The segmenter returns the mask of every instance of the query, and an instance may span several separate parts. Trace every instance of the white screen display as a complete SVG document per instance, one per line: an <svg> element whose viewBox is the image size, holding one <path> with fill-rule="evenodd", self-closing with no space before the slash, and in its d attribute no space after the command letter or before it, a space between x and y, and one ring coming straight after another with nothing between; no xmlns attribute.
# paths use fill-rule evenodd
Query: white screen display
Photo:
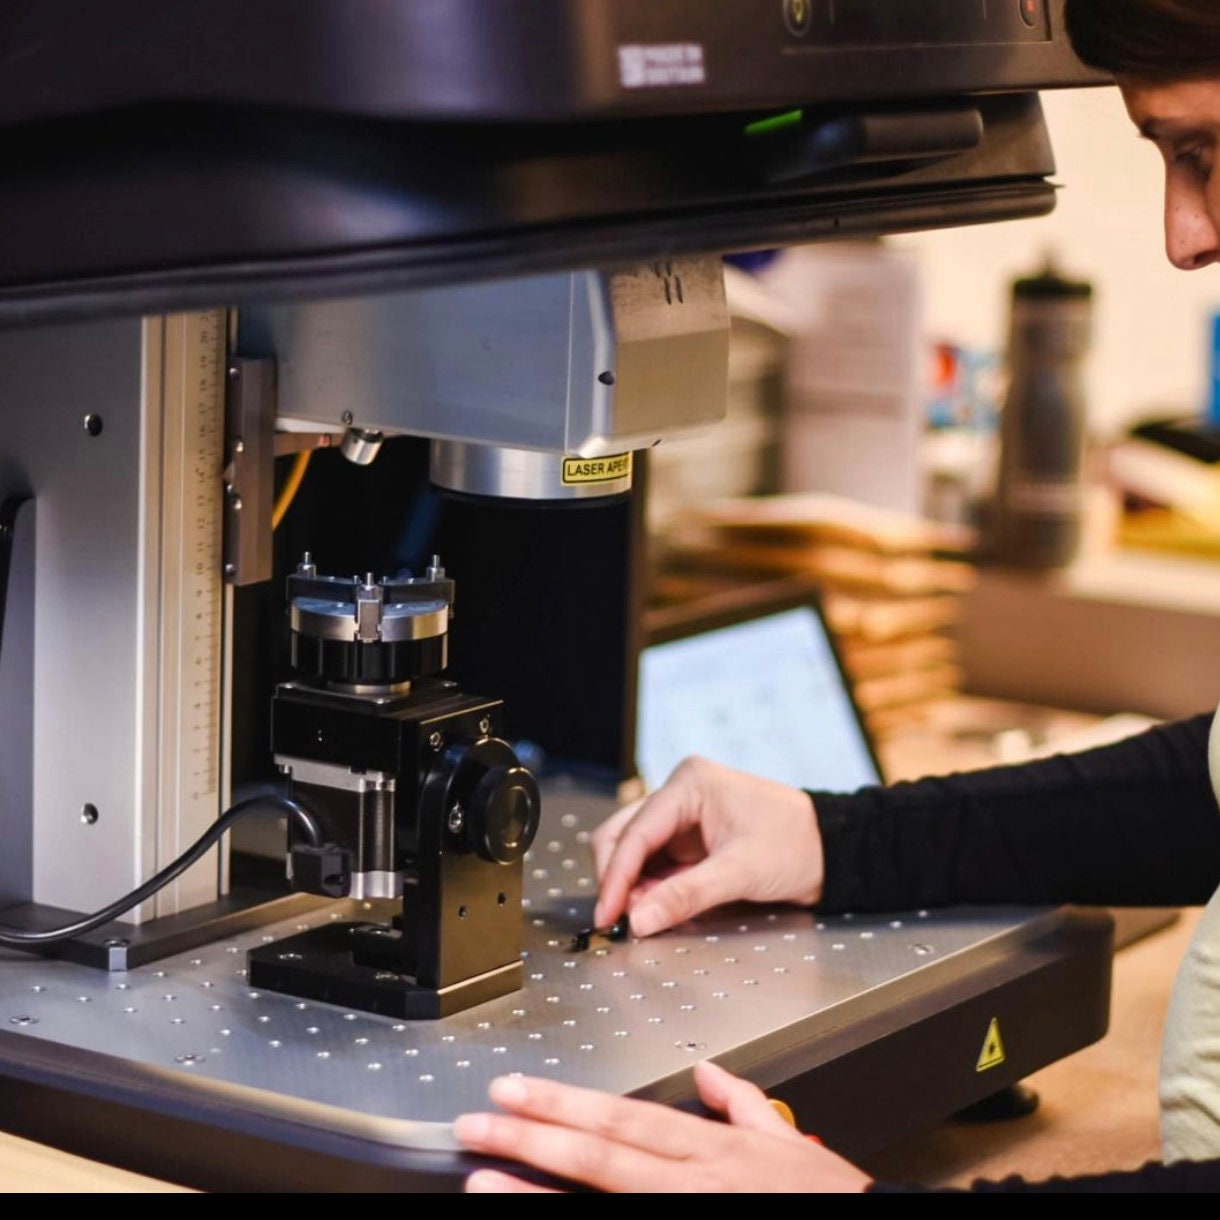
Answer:
<svg viewBox="0 0 1220 1220"><path fill-rule="evenodd" d="M801 607L669 642L648 645L640 656L635 762L647 789L659 787L682 759L695 753L736 768L802 788L849 791L881 780L820 616L811 607Z"/></svg>

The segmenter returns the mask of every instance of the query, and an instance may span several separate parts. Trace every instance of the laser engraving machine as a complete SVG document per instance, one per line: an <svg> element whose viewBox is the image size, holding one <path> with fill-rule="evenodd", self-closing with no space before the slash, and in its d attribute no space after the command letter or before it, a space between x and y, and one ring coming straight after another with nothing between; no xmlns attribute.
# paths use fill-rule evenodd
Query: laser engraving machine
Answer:
<svg viewBox="0 0 1220 1220"><path fill-rule="evenodd" d="M595 886L587 839L635 765L624 709L634 694L648 450L722 416L729 330L720 261L727 251L1042 215L1054 206L1053 164L1038 91L1104 83L1071 58L1056 0L667 0L176 0L60 1L10 5L0 25L0 234L0 824L0 1127L73 1151L206 1190L456 1190L471 1165L448 1134L454 1115L483 1105L489 1078L516 1069L692 1107L691 1062L711 1055L791 1104L801 1124L853 1156L936 1122L1103 1035L1108 1015L1110 926L1105 916L1066 910L909 912L852 921L787 910L728 914L644 943L589 934ZM1006 1041L980 1071L985 1032L998 1020Z"/></svg>

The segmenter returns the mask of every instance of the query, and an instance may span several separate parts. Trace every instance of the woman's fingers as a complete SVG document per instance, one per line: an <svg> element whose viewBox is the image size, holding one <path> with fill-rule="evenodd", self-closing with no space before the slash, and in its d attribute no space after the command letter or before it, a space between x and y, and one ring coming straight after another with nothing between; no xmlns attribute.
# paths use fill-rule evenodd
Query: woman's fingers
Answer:
<svg viewBox="0 0 1220 1220"><path fill-rule="evenodd" d="M658 1103L630 1099L538 1078L508 1077L492 1081L491 1096L503 1111L459 1116L454 1125L455 1137L469 1151L524 1165L542 1174L541 1183L495 1169L478 1170L468 1179L471 1192L523 1193L579 1185L610 1193L860 1192L870 1184L870 1177L831 1151L813 1145L775 1112L761 1090L709 1063L696 1066L697 1086L705 1105L733 1120L728 1122L705 1118Z"/></svg>
<svg viewBox="0 0 1220 1220"><path fill-rule="evenodd" d="M667 1191L671 1189L676 1173L680 1173L682 1163L578 1129L571 1129L511 1114L466 1114L455 1121L454 1130L457 1139L470 1151L508 1160L520 1160L558 1181L578 1183L611 1193ZM502 1189L496 1181L484 1179L481 1189L490 1192ZM510 1184L513 1193L520 1192L514 1182Z"/></svg>
<svg viewBox="0 0 1220 1220"><path fill-rule="evenodd" d="M595 865L599 881L599 893L594 912L595 923L599 926L611 924L624 913L633 886L643 873L650 858L663 849L689 826L691 819L685 815L682 795L670 789L662 789L640 803L633 811L631 805L613 815L604 835L595 834L593 842Z"/></svg>
<svg viewBox="0 0 1220 1220"><path fill-rule="evenodd" d="M629 1098L539 1077L507 1076L493 1080L489 1089L491 1100L507 1113L543 1123L591 1133L661 1156L687 1156L705 1134L706 1120L659 1103Z"/></svg>
<svg viewBox="0 0 1220 1220"><path fill-rule="evenodd" d="M777 1110L762 1090L751 1082L733 1075L710 1060L703 1060L694 1066L695 1083L701 1099L708 1108L726 1118L735 1126L799 1140L805 1139Z"/></svg>
<svg viewBox="0 0 1220 1220"><path fill-rule="evenodd" d="M455 1138L470 1151L525 1162L561 1180L583 1183L603 1191L668 1192L691 1188L694 1162L717 1163L716 1142L734 1138L731 1127L657 1103L631 1099L539 1078L505 1077L492 1081L490 1096L505 1113L468 1114L455 1120Z"/></svg>
<svg viewBox="0 0 1220 1220"><path fill-rule="evenodd" d="M740 897L741 889L741 873L725 855L711 856L687 868L675 871L655 884L639 889L631 895L630 918L632 932L638 936L645 937L676 926L704 912Z"/></svg>
<svg viewBox="0 0 1220 1220"><path fill-rule="evenodd" d="M464 1185L464 1193L562 1193L558 1188L541 1185L513 1175L494 1170L476 1170L466 1179Z"/></svg>

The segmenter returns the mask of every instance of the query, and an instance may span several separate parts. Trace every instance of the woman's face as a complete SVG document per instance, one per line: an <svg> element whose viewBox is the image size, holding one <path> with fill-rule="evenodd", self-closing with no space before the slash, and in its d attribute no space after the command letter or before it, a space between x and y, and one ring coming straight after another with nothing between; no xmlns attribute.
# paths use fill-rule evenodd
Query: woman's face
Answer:
<svg viewBox="0 0 1220 1220"><path fill-rule="evenodd" d="M1213 263L1220 257L1220 169L1215 168L1217 144L1220 139L1220 78L1165 83L1122 77L1118 82L1129 114L1141 135L1155 143L1164 158L1166 177L1164 222L1167 255L1173 266L1189 271Z"/></svg>

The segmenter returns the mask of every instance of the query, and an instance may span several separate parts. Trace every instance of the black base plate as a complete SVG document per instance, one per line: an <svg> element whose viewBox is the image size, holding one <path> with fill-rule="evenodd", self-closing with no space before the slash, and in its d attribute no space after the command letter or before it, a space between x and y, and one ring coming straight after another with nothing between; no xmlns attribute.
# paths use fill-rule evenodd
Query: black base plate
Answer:
<svg viewBox="0 0 1220 1220"><path fill-rule="evenodd" d="M421 986L412 976L356 963L353 954L353 936L369 927L362 923L333 923L251 950L248 954L248 978L251 986L366 1012L405 1019L432 1019L445 1017L521 989L524 976L522 961L518 960L442 989Z"/></svg>

